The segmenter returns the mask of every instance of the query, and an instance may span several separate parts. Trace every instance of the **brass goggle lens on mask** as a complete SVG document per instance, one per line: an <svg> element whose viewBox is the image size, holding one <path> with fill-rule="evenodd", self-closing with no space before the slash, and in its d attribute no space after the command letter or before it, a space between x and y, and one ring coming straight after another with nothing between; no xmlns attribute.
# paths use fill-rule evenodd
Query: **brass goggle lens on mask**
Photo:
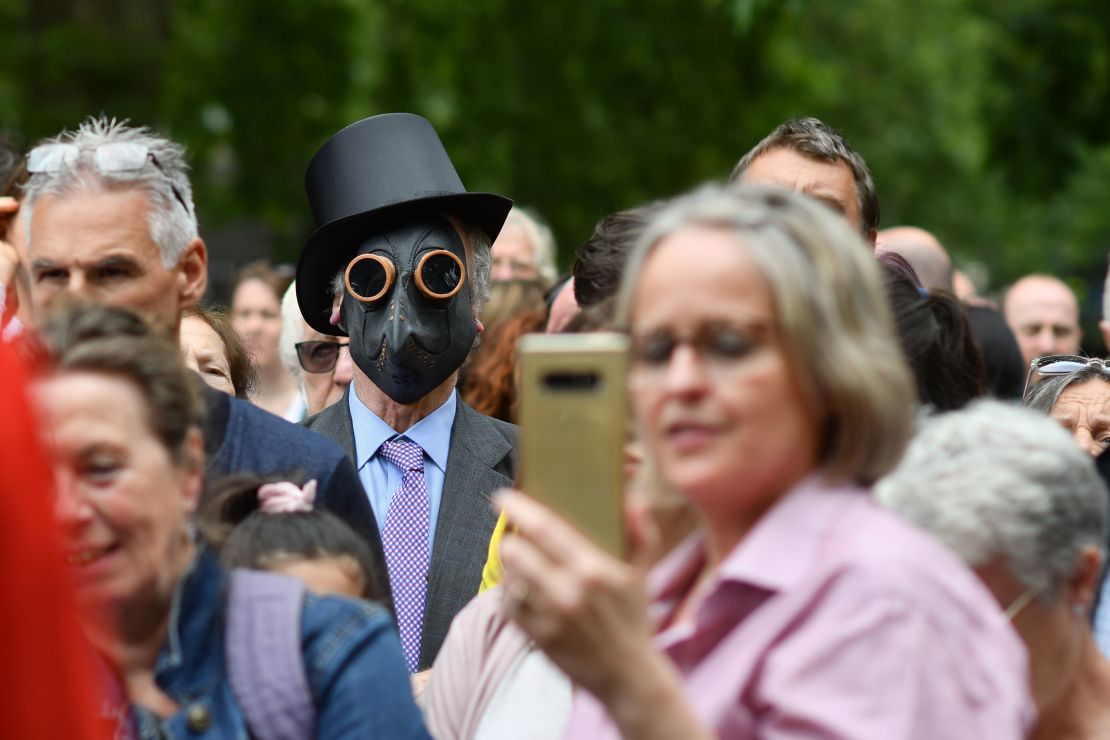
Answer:
<svg viewBox="0 0 1110 740"><path fill-rule="evenodd" d="M386 295L394 282L396 270L392 262L385 257L377 254L365 254L357 257L349 263L345 272L345 287L349 294L360 302L369 303L377 301Z"/></svg>
<svg viewBox="0 0 1110 740"><path fill-rule="evenodd" d="M427 297L431 299L442 300L450 298L459 292L464 282L464 266L458 256L446 250L436 250L427 253L421 257L415 271L415 278L418 289Z"/></svg>

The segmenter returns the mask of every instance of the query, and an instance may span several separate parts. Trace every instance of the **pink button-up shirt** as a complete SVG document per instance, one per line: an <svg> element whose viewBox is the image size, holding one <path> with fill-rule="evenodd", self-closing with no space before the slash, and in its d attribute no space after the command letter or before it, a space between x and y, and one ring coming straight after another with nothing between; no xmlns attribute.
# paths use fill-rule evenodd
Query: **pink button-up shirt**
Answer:
<svg viewBox="0 0 1110 740"><path fill-rule="evenodd" d="M919 738L932 740L1023 738L1035 720L1024 647L987 590L967 567L929 535L874 504L866 490L853 487L830 488L811 477L777 502L720 565L714 584L689 621L662 629L655 641L680 670L687 700L700 720L723 738ZM704 566L702 542L697 536L681 545L650 574L649 593L663 623ZM576 696L567 738L615 738L619 735L599 703L581 689Z"/></svg>

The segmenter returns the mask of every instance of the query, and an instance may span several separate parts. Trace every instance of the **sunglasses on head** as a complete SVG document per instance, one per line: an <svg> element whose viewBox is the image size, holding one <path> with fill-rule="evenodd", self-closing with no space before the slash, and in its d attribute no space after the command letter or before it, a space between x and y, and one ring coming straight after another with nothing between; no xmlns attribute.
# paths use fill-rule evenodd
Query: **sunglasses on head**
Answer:
<svg viewBox="0 0 1110 740"><path fill-rule="evenodd" d="M324 340L315 340L296 343L295 347L299 363L303 370L310 373L324 373L333 371L336 366L341 348L349 346L349 342L340 342Z"/></svg>
<svg viewBox="0 0 1110 740"><path fill-rule="evenodd" d="M1101 359L1071 355L1047 355L1032 359L1022 396L1024 398L1031 386L1034 373L1044 377L1051 376L1063 376L1088 367L1096 367L1110 374L1110 364Z"/></svg>
<svg viewBox="0 0 1110 740"><path fill-rule="evenodd" d="M149 159L160 172L165 173L164 169L148 146L141 143L124 141L104 143L90 150L82 148L72 143L56 143L40 145L31 150L27 156L27 169L32 174L57 172L65 168L73 168L80 162L82 151L93 151L93 165L102 174L141 170ZM189 215L190 210L181 194L172 182L168 182L175 198Z"/></svg>

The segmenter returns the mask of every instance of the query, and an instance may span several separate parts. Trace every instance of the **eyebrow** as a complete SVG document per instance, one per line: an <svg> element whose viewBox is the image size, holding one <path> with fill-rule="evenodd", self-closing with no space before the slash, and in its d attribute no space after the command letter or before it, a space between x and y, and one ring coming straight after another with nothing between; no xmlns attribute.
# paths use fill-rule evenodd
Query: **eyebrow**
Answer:
<svg viewBox="0 0 1110 740"><path fill-rule="evenodd" d="M124 267L142 269L140 262L130 255L110 255L93 264L90 269L101 269L113 267Z"/></svg>
<svg viewBox="0 0 1110 740"><path fill-rule="evenodd" d="M1058 406L1053 408L1050 412L1050 416L1059 423L1066 424L1070 426L1075 426L1078 422L1079 414L1079 410L1075 408L1069 408L1069 406L1073 406L1075 402L1065 403L1062 407Z"/></svg>
<svg viewBox="0 0 1110 740"><path fill-rule="evenodd" d="M204 350L193 348L194 358L198 361L198 364L205 363L211 363L222 356L208 350Z"/></svg>
<svg viewBox="0 0 1110 740"><path fill-rule="evenodd" d="M842 214L847 214L847 204L831 196L811 191L802 191L808 196L824 204L828 207Z"/></svg>
<svg viewBox="0 0 1110 740"><path fill-rule="evenodd" d="M87 266L82 266L79 260L76 265L87 270L94 269L101 269L113 267L124 267L142 269L140 261L129 255L109 255ZM31 270L70 269L70 266L61 265L51 260L38 258L31 261Z"/></svg>
<svg viewBox="0 0 1110 740"><path fill-rule="evenodd" d="M39 259L32 260L30 267L32 271L55 269L61 268L61 266L49 260Z"/></svg>

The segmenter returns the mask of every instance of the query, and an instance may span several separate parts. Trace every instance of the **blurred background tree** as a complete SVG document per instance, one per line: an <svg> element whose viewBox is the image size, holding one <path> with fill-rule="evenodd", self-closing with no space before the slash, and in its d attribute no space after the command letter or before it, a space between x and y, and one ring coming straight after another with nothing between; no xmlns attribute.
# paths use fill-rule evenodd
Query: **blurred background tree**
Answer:
<svg viewBox="0 0 1110 740"><path fill-rule="evenodd" d="M724 178L740 155L787 116L815 115L840 128L869 161L879 189L884 225L914 223L936 232L961 264L973 266L987 292L1035 269L1059 274L1078 289L1089 319L1097 316L1110 233L1110 5L1099 0L936 0L927 4L880 0L828 3L803 0L595 0L589 3L524 3L505 0L235 0L0 0L5 40L0 46L0 131L23 145L76 124L85 115L102 112L148 124L190 147L203 232L212 245L216 293L235 265L257 254L292 260L311 227L302 189L303 169L322 140L354 119L392 110L416 111L435 123L468 188L504 193L544 215L556 232L564 267L600 217L612 211L683 191L699 181Z"/></svg>

